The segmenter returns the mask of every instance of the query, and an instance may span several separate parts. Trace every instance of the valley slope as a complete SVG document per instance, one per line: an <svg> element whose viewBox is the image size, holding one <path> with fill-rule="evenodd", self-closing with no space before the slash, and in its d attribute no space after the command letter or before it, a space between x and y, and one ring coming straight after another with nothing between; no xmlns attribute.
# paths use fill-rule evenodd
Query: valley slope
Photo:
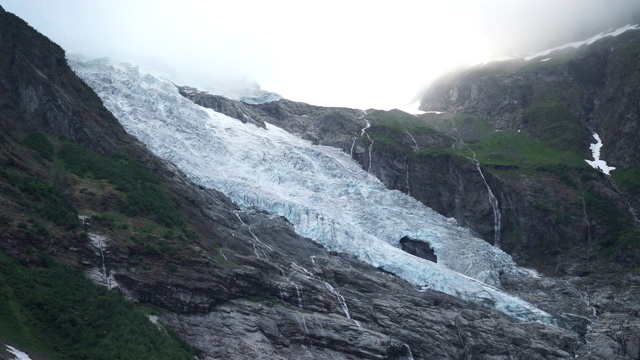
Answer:
<svg viewBox="0 0 640 360"><path fill-rule="evenodd" d="M388 272L327 249L296 233L293 225L282 216L239 206L217 190L196 184L171 162L159 158L121 126L98 97L69 67L63 50L16 17L0 9L0 161L3 167L0 176L0 298L5 306L0 309L0 340L40 358L229 358L310 359L557 358L626 356L639 350L635 319L608 308L595 308L572 283L544 278L510 282L509 276L499 280L502 288L559 314L559 326L518 320L495 310L433 290L419 288ZM391 188L400 188L428 205L428 196L441 200L449 197L482 201L485 189L472 162L450 149L460 142L405 113L323 108L282 100L253 106L218 97L219 111L234 112L239 120L261 126L270 122L319 144L332 145L344 150ZM635 289L602 289L602 294L612 294L604 303L630 310ZM504 205L499 172L487 175ZM455 181L476 185L449 191ZM487 210L459 200L478 214ZM458 221L474 218L462 211ZM196 94L182 87L183 95ZM591 321L595 331L586 332Z"/></svg>

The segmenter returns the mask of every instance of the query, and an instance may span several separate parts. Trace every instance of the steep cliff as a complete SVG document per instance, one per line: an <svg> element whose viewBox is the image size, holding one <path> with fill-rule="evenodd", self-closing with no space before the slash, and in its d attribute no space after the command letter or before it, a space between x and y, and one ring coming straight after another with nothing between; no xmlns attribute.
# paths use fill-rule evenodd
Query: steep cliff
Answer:
<svg viewBox="0 0 640 360"><path fill-rule="evenodd" d="M556 315L560 326L520 321L496 311L428 289L419 289L392 275L346 256L332 253L296 234L292 225L281 217L250 209L242 211L220 192L194 185L172 164L158 159L120 126L94 93L68 68L63 50L0 7L1 150L0 195L0 300L9 307L0 307L0 339L41 358L231 358L403 359L452 358L567 358L592 356L601 358L636 353L640 344L633 336L638 321L632 318L617 328L634 294L634 276L619 281L625 292L613 287L600 293L612 295L599 301L599 314L591 314L593 302L580 300L585 295L569 282L546 279L524 284L504 276L503 288L524 297ZM399 122L383 113L345 109L328 109L283 101L253 106L250 113L235 102L220 106L259 126L268 119L288 117L287 126L319 143L325 141L352 154L371 171L400 187L405 173L394 170L411 161L408 191L424 194L446 204L466 201L465 172L476 174L466 158L447 152L456 141L418 123ZM441 177L416 188L425 167L432 164ZM428 195L450 181L461 183L459 193L442 191L440 196ZM587 324L598 315L608 319L594 334L586 333Z"/></svg>
<svg viewBox="0 0 640 360"><path fill-rule="evenodd" d="M577 257L582 257L582 265L589 265L592 255L602 258L602 253L616 253L618 260L631 264L638 255L638 225L636 209L639 204L637 181L639 125L637 95L640 31L630 30L614 37L606 37L589 45L565 49L532 59L495 62L444 78L430 88L422 99L421 108L447 113L422 115L427 122L457 138L461 145L476 152L477 158L487 174L500 202L504 225L502 231L504 248L514 255L556 257L557 270L566 271L572 266L583 272L584 267L577 264ZM599 134L603 144L601 158L616 169L608 176L588 167L582 159L593 159L589 149L594 133Z"/></svg>

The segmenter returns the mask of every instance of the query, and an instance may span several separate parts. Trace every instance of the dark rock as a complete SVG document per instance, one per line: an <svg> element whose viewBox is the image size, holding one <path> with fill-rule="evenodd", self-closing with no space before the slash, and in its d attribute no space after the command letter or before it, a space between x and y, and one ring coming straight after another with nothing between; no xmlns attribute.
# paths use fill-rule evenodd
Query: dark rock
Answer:
<svg viewBox="0 0 640 360"><path fill-rule="evenodd" d="M403 237L400 241L400 243L402 250L408 253L421 258L437 263L437 258L435 254L433 249L425 242L421 241L417 241L408 237Z"/></svg>

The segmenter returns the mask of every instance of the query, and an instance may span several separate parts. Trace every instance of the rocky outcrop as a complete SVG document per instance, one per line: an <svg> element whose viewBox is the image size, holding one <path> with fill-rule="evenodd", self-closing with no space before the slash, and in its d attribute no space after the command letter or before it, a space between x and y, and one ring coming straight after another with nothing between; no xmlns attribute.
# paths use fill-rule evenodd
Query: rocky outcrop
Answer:
<svg viewBox="0 0 640 360"><path fill-rule="evenodd" d="M191 88L179 87L181 94L197 104L214 110L241 121L246 122L250 119L258 126L263 127L265 122L282 128L316 144L337 147L348 153L361 131L366 125L363 119L363 112L356 109L323 107L282 99L276 101L259 104L250 104L227 99L222 97L201 92Z"/></svg>
<svg viewBox="0 0 640 360"><path fill-rule="evenodd" d="M214 95L199 91L197 89L185 86L178 86L180 94L190 99L200 105L211 109L217 112L225 114L229 116L240 120L244 123L251 123L264 129L265 125L263 121L253 119L250 111L246 109L243 103L228 99L222 96Z"/></svg>
<svg viewBox="0 0 640 360"><path fill-rule="evenodd" d="M210 260L183 263L174 274L147 272L140 269L116 275L116 279L127 290L134 301L152 304L172 311L159 318L183 333L188 341L203 350L206 358L248 358L259 356L282 359L299 357L353 359L357 358L384 359L473 357L486 358L493 356L541 356L547 358L570 358L582 347L578 334L557 327L533 323L523 323L502 315L437 292L421 291L389 274L339 255L329 254L306 239L297 237L287 222L259 212L244 212L243 223L238 222L223 230L234 242L219 249L226 259L224 268ZM117 259L127 257L112 252L109 261L115 266ZM257 256L254 252L254 234L261 242Z"/></svg>
<svg viewBox="0 0 640 360"><path fill-rule="evenodd" d="M126 133L114 117L102 107L102 103L92 90L74 74L67 64L64 50L41 34L35 31L14 15L1 10L2 14L0 18L0 30L2 37L0 44L0 70L2 74L0 81L0 117L11 121L3 121L2 128L4 133L27 132L37 129L46 129L52 133L66 137L100 152L113 152L130 146L134 142L127 138ZM128 141L121 141L124 137Z"/></svg>

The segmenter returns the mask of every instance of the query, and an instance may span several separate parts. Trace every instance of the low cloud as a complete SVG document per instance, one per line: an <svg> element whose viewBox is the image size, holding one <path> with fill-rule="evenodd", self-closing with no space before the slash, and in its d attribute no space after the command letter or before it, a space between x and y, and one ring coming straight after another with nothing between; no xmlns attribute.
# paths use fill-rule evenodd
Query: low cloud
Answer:
<svg viewBox="0 0 640 360"><path fill-rule="evenodd" d="M63 0L51 1L23 0L0 0L0 4L7 10L15 13L70 52L77 52L99 57L108 56L164 72L183 82L257 82L264 88L292 99L320 105L389 108L410 102L420 89L441 74L454 68L504 55L523 55L594 35L609 28L635 22L640 11L640 2L636 0L465 0L434 2L399 1L393 2L338 1L328 0L317 3L294 1L263 1L241 0L229 2L142 0Z"/></svg>

